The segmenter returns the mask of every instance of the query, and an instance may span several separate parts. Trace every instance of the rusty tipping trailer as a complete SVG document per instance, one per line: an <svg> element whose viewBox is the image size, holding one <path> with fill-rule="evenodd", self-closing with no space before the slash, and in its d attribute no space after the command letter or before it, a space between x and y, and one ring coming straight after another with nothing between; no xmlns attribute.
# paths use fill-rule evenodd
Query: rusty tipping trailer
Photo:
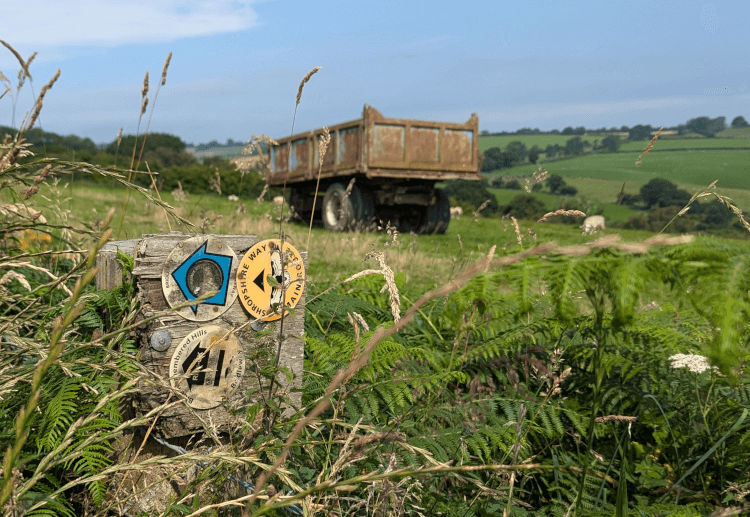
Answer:
<svg viewBox="0 0 750 517"><path fill-rule="evenodd" d="M445 193L435 187L436 182L459 179L480 181L478 157L478 118L475 113L465 124L386 118L375 109L365 104L362 118L329 127L331 139L320 170L319 198L315 205L316 218L322 218L325 228L330 231L342 231L366 227L376 220L389 221L397 226L401 232L445 233L450 220L450 203ZM290 205L299 218L309 221L312 211L320 160L318 142L324 130L317 130L277 140L279 145L269 148L269 186L281 186L286 182ZM347 196L346 191L352 179L356 180Z"/></svg>

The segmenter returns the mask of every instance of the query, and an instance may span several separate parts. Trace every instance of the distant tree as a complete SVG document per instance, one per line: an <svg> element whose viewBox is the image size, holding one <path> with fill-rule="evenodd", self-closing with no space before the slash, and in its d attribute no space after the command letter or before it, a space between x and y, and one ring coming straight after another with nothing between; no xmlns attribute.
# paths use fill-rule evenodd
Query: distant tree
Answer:
<svg viewBox="0 0 750 517"><path fill-rule="evenodd" d="M732 128L745 128L749 126L750 125L743 116L737 116L732 120L731 125Z"/></svg>
<svg viewBox="0 0 750 517"><path fill-rule="evenodd" d="M575 130L570 126L568 126L563 129L561 133L563 135L571 135L575 134Z"/></svg>
<svg viewBox="0 0 750 517"><path fill-rule="evenodd" d="M559 191L562 187L567 186L562 176L552 174L546 179L546 184L550 191L553 194Z"/></svg>
<svg viewBox="0 0 750 517"><path fill-rule="evenodd" d="M585 144L580 136L575 136L567 141L565 146L563 150L564 154L569 155L579 155L583 153Z"/></svg>
<svg viewBox="0 0 750 517"><path fill-rule="evenodd" d="M528 151L528 156L530 163L535 164L539 158L541 151L541 149L536 145L535 145Z"/></svg>
<svg viewBox="0 0 750 517"><path fill-rule="evenodd" d="M146 136L144 152L153 151L159 148L165 148L180 153L185 150L186 145L179 137L165 133L150 133ZM119 148L119 154L121 155L132 152L136 139L135 135L125 135L122 138ZM117 140L115 140L107 146L105 151L109 154L115 154L117 147ZM144 136L140 135L137 140L137 150L140 152Z"/></svg>
<svg viewBox="0 0 750 517"><path fill-rule="evenodd" d="M628 126L624 125L620 128L619 132L629 132L630 130Z"/></svg>
<svg viewBox="0 0 750 517"><path fill-rule="evenodd" d="M565 185L559 189L558 193L563 196L573 197L577 195L578 192L576 188L572 186L568 185Z"/></svg>
<svg viewBox="0 0 750 517"><path fill-rule="evenodd" d="M670 206L674 205L679 206L684 206L689 202L691 195L686 191L682 189L678 189L672 182L661 178L656 178L651 180L640 188L640 196L648 209L650 209L655 205L662 207Z"/></svg>
<svg viewBox="0 0 750 517"><path fill-rule="evenodd" d="M492 214L497 212L499 208L497 200L495 195L488 191L486 187L473 181L463 180L447 181L443 189L447 196L459 202L475 206L480 206L486 199L491 201L482 213L487 215Z"/></svg>
<svg viewBox="0 0 750 517"><path fill-rule="evenodd" d="M486 150L483 154L482 164L481 167L481 171L485 172L489 172L500 169L502 166L502 162L501 151L499 147L493 147Z"/></svg>
<svg viewBox="0 0 750 517"><path fill-rule="evenodd" d="M534 192L537 192L542 190L542 184L540 183L536 183L532 186L531 190Z"/></svg>
<svg viewBox="0 0 750 517"><path fill-rule="evenodd" d="M659 197L658 203L660 207L673 206L678 206L682 207L688 204L691 198L691 194L682 189L676 189L665 192Z"/></svg>
<svg viewBox="0 0 750 517"><path fill-rule="evenodd" d="M489 134L488 130L481 130L480 132L480 136L488 136Z"/></svg>
<svg viewBox="0 0 750 517"><path fill-rule="evenodd" d="M557 153L557 149L552 145L548 145L545 150L545 154L548 159L554 157Z"/></svg>
<svg viewBox="0 0 750 517"><path fill-rule="evenodd" d="M505 183L504 187L505 189L516 190L521 190L522 188L520 183L518 180L512 179Z"/></svg>
<svg viewBox="0 0 750 517"><path fill-rule="evenodd" d="M640 140L651 139L652 135L653 128L649 125L639 125L634 126L630 129L628 139L631 140Z"/></svg>
<svg viewBox="0 0 750 517"><path fill-rule="evenodd" d="M620 204L632 207L641 201L641 199L640 195L635 195L626 193L626 195L625 193L620 201Z"/></svg>
<svg viewBox="0 0 750 517"><path fill-rule="evenodd" d="M514 164L522 162L526 157L528 153L527 149L525 144L519 141L511 141L507 146L505 150L506 154L510 155L511 159Z"/></svg>
<svg viewBox="0 0 750 517"><path fill-rule="evenodd" d="M502 209L503 214L508 214L520 219L536 219L544 215L547 211L544 203L531 194L520 194L512 199L507 206Z"/></svg>
<svg viewBox="0 0 750 517"><path fill-rule="evenodd" d="M678 187L666 179L656 178L651 180L640 188L640 196L648 209L657 204L662 194L669 191L674 190Z"/></svg>
<svg viewBox="0 0 750 517"><path fill-rule="evenodd" d="M732 213L718 200L714 200L709 203L708 202L704 212L703 219L703 223L716 227L722 227L727 226L729 221L732 217Z"/></svg>
<svg viewBox="0 0 750 517"><path fill-rule="evenodd" d="M582 126L575 128L574 133L574 134L582 136L583 135L586 133L586 128L583 126Z"/></svg>
<svg viewBox="0 0 750 517"><path fill-rule="evenodd" d="M560 134L560 131L556 129L552 129L549 134L556 135Z"/></svg>
<svg viewBox="0 0 750 517"><path fill-rule="evenodd" d="M617 152L621 145L620 137L617 135L610 135L601 140L601 147L605 149L608 152Z"/></svg>
<svg viewBox="0 0 750 517"><path fill-rule="evenodd" d="M724 130L726 125L725 121L725 117L719 117L712 119L706 116L698 117L688 120L686 124L687 129L697 134L710 138L714 137L716 133Z"/></svg>

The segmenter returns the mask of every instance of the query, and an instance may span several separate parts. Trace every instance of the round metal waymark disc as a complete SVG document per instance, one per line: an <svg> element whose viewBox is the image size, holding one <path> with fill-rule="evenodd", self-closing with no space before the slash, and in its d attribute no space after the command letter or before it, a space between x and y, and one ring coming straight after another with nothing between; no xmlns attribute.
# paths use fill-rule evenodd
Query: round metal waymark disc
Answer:
<svg viewBox="0 0 750 517"><path fill-rule="evenodd" d="M171 251L162 268L162 286L164 295L171 308L195 300L209 292L215 292L216 294L194 305L189 305L177 310L178 314L191 321L209 321L221 315L230 307L237 297L237 287L234 281L238 263L237 256L231 248L215 237L197 236L181 242Z"/></svg>
<svg viewBox="0 0 750 517"><path fill-rule="evenodd" d="M224 339L230 330L211 324L195 330L184 338L176 348L171 360L169 373L171 386L184 392L190 406L196 409L212 409L230 397L241 383L244 373L245 360L244 353L236 336L232 333Z"/></svg>
<svg viewBox="0 0 750 517"><path fill-rule="evenodd" d="M267 322L281 319L281 304L288 308L294 308L301 298L304 289L305 269L300 253L288 243L284 241L284 252L281 254L281 241L277 239L270 239L259 242L250 248L241 259L237 272L237 284L240 302L253 319L260 319Z"/></svg>

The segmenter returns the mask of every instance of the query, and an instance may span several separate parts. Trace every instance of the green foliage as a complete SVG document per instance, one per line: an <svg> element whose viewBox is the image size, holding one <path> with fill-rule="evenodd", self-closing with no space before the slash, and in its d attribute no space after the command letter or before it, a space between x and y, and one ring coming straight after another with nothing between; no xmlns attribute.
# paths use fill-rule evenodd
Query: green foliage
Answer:
<svg viewBox="0 0 750 517"><path fill-rule="evenodd" d="M511 215L519 219L537 219L546 213L546 208L544 203L531 194L520 194L513 198L507 206L503 207L502 213Z"/></svg>
<svg viewBox="0 0 750 517"><path fill-rule="evenodd" d="M562 187L567 186L562 176L553 174L547 178L546 183L547 187L549 188L551 193L557 193Z"/></svg>
<svg viewBox="0 0 750 517"><path fill-rule="evenodd" d="M135 146L137 159L142 146L144 146L144 153L155 151L161 148L168 149L178 153L185 151L186 145L179 137L166 133L152 133L147 134L145 145L143 143L144 135L123 135L118 148L117 138L106 147L107 154L113 154L117 153L121 156L131 156Z"/></svg>
<svg viewBox="0 0 750 517"><path fill-rule="evenodd" d="M638 141L650 139L652 138L652 133L654 129L649 125L639 125L632 126L629 131L628 139L632 141Z"/></svg>
<svg viewBox="0 0 750 517"><path fill-rule="evenodd" d="M746 120L743 116L737 116L732 120L731 125L732 128L745 128L750 126Z"/></svg>
<svg viewBox="0 0 750 517"><path fill-rule="evenodd" d="M719 132L726 128L726 118L722 116L712 119L706 116L689 119L686 123L686 128L695 133L710 138L714 137Z"/></svg>
<svg viewBox="0 0 750 517"><path fill-rule="evenodd" d="M691 197L689 193L676 187L672 182L661 178L654 178L640 188L640 197L646 204L649 209L655 205L662 207L671 206L683 206L687 204Z"/></svg>
<svg viewBox="0 0 750 517"><path fill-rule="evenodd" d="M563 150L565 155L573 155L575 156L583 154L585 144L580 135L572 138L567 141Z"/></svg>
<svg viewBox="0 0 750 517"><path fill-rule="evenodd" d="M494 194L488 191L486 187L478 182L466 180L454 180L445 183L443 190L453 202L452 204L466 204L471 206L475 209L481 205L485 200L489 200L489 203L481 213L484 215L490 215L496 213L499 205Z"/></svg>
<svg viewBox="0 0 750 517"><path fill-rule="evenodd" d="M601 140L601 145L602 148L609 152L613 153L618 151L621 145L621 143L619 135L610 135Z"/></svg>

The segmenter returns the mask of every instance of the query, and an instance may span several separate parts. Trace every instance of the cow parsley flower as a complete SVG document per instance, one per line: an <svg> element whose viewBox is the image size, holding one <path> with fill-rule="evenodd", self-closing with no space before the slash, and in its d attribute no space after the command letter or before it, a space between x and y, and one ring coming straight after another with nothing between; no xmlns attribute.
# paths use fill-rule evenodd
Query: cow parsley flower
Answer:
<svg viewBox="0 0 750 517"><path fill-rule="evenodd" d="M688 367L693 372L699 374L707 370L715 367L709 365L707 358L703 356L695 354L676 354L669 357L673 368L677 368Z"/></svg>

